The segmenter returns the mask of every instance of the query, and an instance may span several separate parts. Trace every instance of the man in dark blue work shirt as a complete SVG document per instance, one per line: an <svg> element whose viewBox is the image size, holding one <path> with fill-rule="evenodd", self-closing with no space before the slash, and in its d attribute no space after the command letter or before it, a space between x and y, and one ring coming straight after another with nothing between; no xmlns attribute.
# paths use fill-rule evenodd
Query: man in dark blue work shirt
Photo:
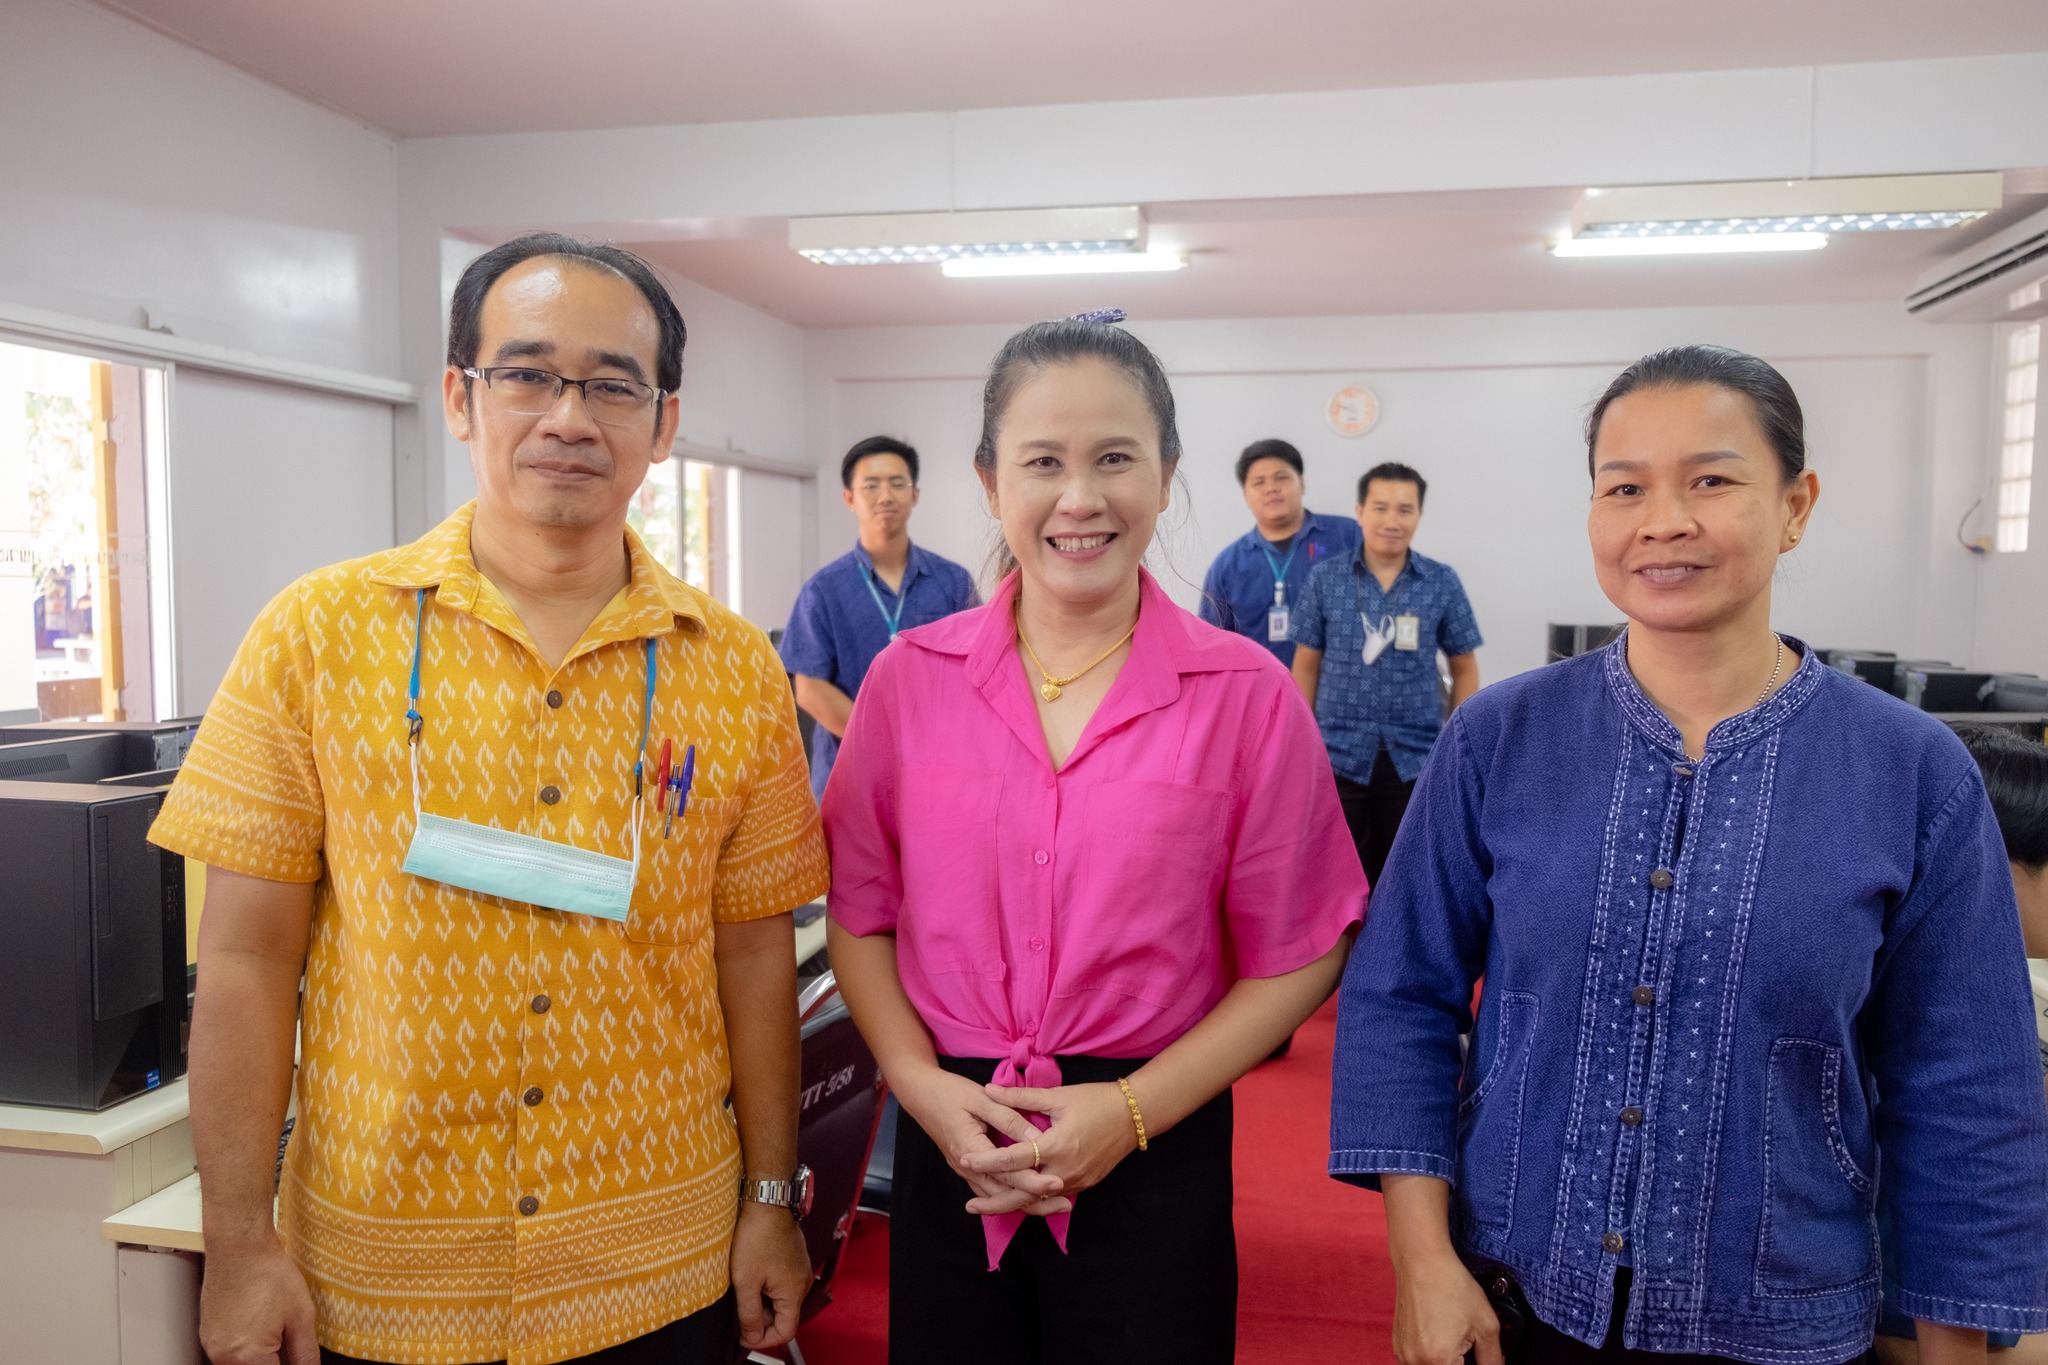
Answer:
<svg viewBox="0 0 2048 1365"><path fill-rule="evenodd" d="M851 552L823 566L800 590L780 645L781 660L794 677L796 703L816 721L811 754L811 788L821 797L861 683L872 661L901 629L931 622L978 603L972 577L964 567L911 544L907 520L918 499L918 454L909 444L881 435L854 444L842 460L843 499L859 520L859 541Z"/></svg>
<svg viewBox="0 0 2048 1365"><path fill-rule="evenodd" d="M1478 690L1479 676L1474 652L1483 641L1457 572L1410 549L1422 512L1426 481L1409 466L1383 462L1360 479L1357 518L1363 537L1363 552L1319 563L1290 621L1296 652L1291 670L1317 716L1335 773L1347 822L1369 881L1377 882L1424 761L1442 728L1445 712L1436 663L1439 650L1448 658L1452 710Z"/></svg>
<svg viewBox="0 0 2048 1365"><path fill-rule="evenodd" d="M1266 645L1285 665L1291 663L1296 649L1289 636L1289 614L1316 563L1355 554L1361 541L1357 524L1351 519L1308 512L1303 507L1303 460L1298 450L1285 440L1265 439L1247 445L1236 463L1236 474L1247 503L1257 522L1254 528L1222 551L1209 569L1199 609L1203 619Z"/></svg>

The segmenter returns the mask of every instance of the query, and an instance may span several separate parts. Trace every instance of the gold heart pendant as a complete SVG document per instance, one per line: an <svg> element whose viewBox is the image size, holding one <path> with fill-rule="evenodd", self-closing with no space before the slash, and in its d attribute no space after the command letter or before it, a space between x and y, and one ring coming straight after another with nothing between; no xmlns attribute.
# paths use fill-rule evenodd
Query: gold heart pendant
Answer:
<svg viewBox="0 0 2048 1365"><path fill-rule="evenodd" d="M1049 703L1057 700L1062 695L1062 689L1058 684L1047 682L1040 687L1039 691L1044 700Z"/></svg>

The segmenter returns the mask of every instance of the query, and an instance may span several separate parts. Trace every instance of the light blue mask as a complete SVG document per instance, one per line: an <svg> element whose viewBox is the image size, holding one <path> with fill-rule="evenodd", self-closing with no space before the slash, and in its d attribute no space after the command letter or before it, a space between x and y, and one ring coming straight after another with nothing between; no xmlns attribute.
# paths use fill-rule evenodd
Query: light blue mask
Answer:
<svg viewBox="0 0 2048 1365"><path fill-rule="evenodd" d="M642 775L656 681L656 641L646 640L646 675L642 732L633 770L632 858L624 859L529 835L422 812L420 797L419 762L421 662L425 590L419 591L415 643L406 713L416 828L402 867L407 873L477 893L621 922L628 918L638 870L643 802Z"/></svg>

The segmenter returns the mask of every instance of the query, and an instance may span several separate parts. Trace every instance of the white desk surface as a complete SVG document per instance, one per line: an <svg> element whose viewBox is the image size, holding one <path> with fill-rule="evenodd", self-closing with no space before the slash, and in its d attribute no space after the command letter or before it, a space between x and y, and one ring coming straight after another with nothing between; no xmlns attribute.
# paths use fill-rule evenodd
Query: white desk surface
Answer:
<svg viewBox="0 0 2048 1365"><path fill-rule="evenodd" d="M187 1081L183 1078L97 1113L0 1104L0 1148L7 1148L105 1155L144 1139L189 1117Z"/></svg>
<svg viewBox="0 0 2048 1365"><path fill-rule="evenodd" d="M103 1239L114 1242L198 1252L204 1251L201 1217L200 1177L194 1173L103 1221L101 1227Z"/></svg>

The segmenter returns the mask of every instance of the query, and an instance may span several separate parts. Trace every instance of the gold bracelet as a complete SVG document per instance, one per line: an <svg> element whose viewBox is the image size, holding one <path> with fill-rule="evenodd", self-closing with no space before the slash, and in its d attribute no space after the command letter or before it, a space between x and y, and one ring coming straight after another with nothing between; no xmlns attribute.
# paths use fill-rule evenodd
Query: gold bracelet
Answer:
<svg viewBox="0 0 2048 1365"><path fill-rule="evenodd" d="M1146 1126L1138 1105L1127 1078L1120 1077L1117 1082L1127 1103L1136 1131L1137 1147L1140 1152L1147 1150L1148 1142Z"/></svg>

